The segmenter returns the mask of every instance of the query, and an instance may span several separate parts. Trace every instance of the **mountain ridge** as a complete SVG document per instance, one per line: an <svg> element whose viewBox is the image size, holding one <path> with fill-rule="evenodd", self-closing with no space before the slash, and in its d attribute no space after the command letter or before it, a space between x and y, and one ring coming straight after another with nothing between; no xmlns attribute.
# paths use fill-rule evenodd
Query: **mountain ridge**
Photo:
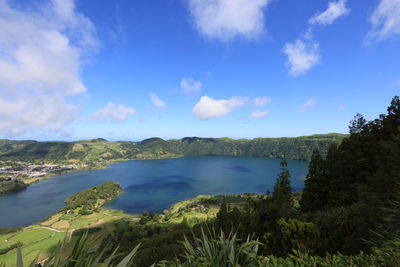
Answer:
<svg viewBox="0 0 400 267"><path fill-rule="evenodd" d="M316 134L307 136L291 137L242 139L234 139L226 137L219 138L201 137L196 136L165 140L158 137L153 137L145 139L141 141L107 141L106 139L100 138L69 142L65 141L50 141L18 140L0 139L0 160L9 160L36 161L41 160L62 162L71 161L116 160L139 159L153 159L177 157L191 155L249 156L271 157L309 160L313 150L317 149L325 156L331 143L340 143L348 135L335 133L329 133L327 134Z"/></svg>

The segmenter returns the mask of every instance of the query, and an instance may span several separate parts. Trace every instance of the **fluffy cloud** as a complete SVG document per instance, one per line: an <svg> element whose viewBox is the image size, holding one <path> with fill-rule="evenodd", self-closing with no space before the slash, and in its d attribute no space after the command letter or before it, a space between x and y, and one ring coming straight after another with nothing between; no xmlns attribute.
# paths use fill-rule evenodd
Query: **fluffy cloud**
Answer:
<svg viewBox="0 0 400 267"><path fill-rule="evenodd" d="M259 107L264 106L270 103L271 102L270 98L269 98L265 96L261 96L263 97L258 97L254 99L254 105Z"/></svg>
<svg viewBox="0 0 400 267"><path fill-rule="evenodd" d="M293 43L288 43L284 45L283 52L287 55L288 59L286 65L291 75L296 76L303 74L307 71L314 66L319 63L320 59L319 52L319 44L315 42L311 41L305 41L298 39Z"/></svg>
<svg viewBox="0 0 400 267"><path fill-rule="evenodd" d="M113 123L121 122L125 121L128 117L136 113L135 109L131 107L127 107L123 105L116 105L110 102L104 108L100 109L90 116L90 120L102 121L115 122Z"/></svg>
<svg viewBox="0 0 400 267"><path fill-rule="evenodd" d="M193 78L182 78L180 85L182 93L196 93L200 92L202 88L202 84L201 81L192 79Z"/></svg>
<svg viewBox="0 0 400 267"><path fill-rule="evenodd" d="M328 7L324 12L318 13L312 17L309 21L310 24L314 24L327 25L331 24L338 18L342 16L348 14L349 10L346 6L346 4L347 0L340 0L336 2L329 2Z"/></svg>
<svg viewBox="0 0 400 267"><path fill-rule="evenodd" d="M246 98L240 97L233 97L227 100L223 99L219 100L216 100L210 97L206 96L202 96L198 102L193 108L192 111L193 115L202 119L209 119L224 116L230 113L236 108L244 105L246 101Z"/></svg>
<svg viewBox="0 0 400 267"><path fill-rule="evenodd" d="M196 27L200 33L207 37L223 41L228 41L238 36L241 36L247 38L253 38L258 36L264 31L264 18L263 9L267 6L270 1L268 0L189 0L189 7Z"/></svg>
<svg viewBox="0 0 400 267"><path fill-rule="evenodd" d="M374 11L370 18L370 22L372 26L370 31L367 36L367 41L377 40L379 41L393 35L400 34L400 1L396 0L380 0L380 3Z"/></svg>
<svg viewBox="0 0 400 267"><path fill-rule="evenodd" d="M316 100L313 98L309 99L305 102L305 103L300 106L299 105L299 110L302 111L304 111L316 105Z"/></svg>
<svg viewBox="0 0 400 267"><path fill-rule="evenodd" d="M74 0L53 0L33 9L26 8L19 10L10 5L8 1L0 0L0 118L0 133L5 135L14 136L26 133L39 131L49 133L65 132L64 126L75 119L76 107L66 102L65 98L85 92L86 88L80 78L83 57L98 50L98 42L93 24L83 15L75 11Z"/></svg>
<svg viewBox="0 0 400 267"><path fill-rule="evenodd" d="M149 94L151 98L151 100L154 106L158 109L164 109L166 107L166 103L159 98L155 93L151 92Z"/></svg>
<svg viewBox="0 0 400 267"><path fill-rule="evenodd" d="M249 115L253 118L261 118L269 114L269 111L267 110L261 111L257 110L255 111L254 111Z"/></svg>
<svg viewBox="0 0 400 267"><path fill-rule="evenodd" d="M349 10L346 6L347 0L340 0L336 2L329 2L328 7L325 11L315 14L309 21L309 27L303 37L298 39L292 43L286 43L282 50L287 55L288 59L285 64L289 70L289 73L293 76L297 76L306 73L310 69L319 63L320 60L319 43L313 40L314 36L313 35L314 26L319 25L325 26L333 23L336 19L349 13Z"/></svg>

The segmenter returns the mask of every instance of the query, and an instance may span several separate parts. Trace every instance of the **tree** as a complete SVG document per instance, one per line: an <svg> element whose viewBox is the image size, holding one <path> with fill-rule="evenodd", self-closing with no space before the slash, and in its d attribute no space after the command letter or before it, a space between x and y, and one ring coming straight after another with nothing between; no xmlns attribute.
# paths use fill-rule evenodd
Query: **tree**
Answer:
<svg viewBox="0 0 400 267"><path fill-rule="evenodd" d="M305 222L295 219L284 219L282 218L277 221L277 233L275 238L277 238L279 242L275 242L280 246L280 255L286 255L294 250L293 249L305 252L312 252L316 246L318 241L319 235L318 229L314 224L309 222Z"/></svg>
<svg viewBox="0 0 400 267"><path fill-rule="evenodd" d="M350 134L353 134L362 132L363 129L366 124L367 121L366 120L361 113L357 113L353 120L351 121L350 122L349 128Z"/></svg>
<svg viewBox="0 0 400 267"><path fill-rule="evenodd" d="M271 201L270 205L272 205L271 210L275 210L274 221L280 218L287 218L291 217L293 209L293 200L291 184L290 179L290 173L288 169L286 160L282 160L280 164L281 168L281 171L277 178L274 186L274 190L272 194Z"/></svg>
<svg viewBox="0 0 400 267"><path fill-rule="evenodd" d="M314 150L311 159L307 176L306 175L305 186L300 203L302 212L306 212L315 211L321 209L326 202L323 198L326 198L326 192L325 188L329 185L325 183L324 184L325 168L324 160L321 156L318 150Z"/></svg>
<svg viewBox="0 0 400 267"><path fill-rule="evenodd" d="M292 193L290 178L290 173L287 167L287 161L283 159L280 164L281 168L281 171L276 180L276 182L274 186L274 190L272 194L272 197L275 201L283 203L284 202L292 203L293 200Z"/></svg>
<svg viewBox="0 0 400 267"><path fill-rule="evenodd" d="M220 230L227 231L232 229L227 229L229 225L229 209L225 199L224 199L221 204L219 212L217 213L216 222L216 226L218 230Z"/></svg>

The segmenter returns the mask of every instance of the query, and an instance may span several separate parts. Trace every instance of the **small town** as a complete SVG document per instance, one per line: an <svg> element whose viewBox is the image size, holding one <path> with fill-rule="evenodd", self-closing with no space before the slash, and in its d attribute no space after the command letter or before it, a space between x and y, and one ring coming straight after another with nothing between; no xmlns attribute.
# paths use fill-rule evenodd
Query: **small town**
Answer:
<svg viewBox="0 0 400 267"><path fill-rule="evenodd" d="M26 179L31 178L37 178L46 176L50 173L57 172L66 171L74 169L74 167L67 165L45 164L40 165L38 164L34 164L30 165L24 165L9 167L0 167L0 176L2 180Z"/></svg>

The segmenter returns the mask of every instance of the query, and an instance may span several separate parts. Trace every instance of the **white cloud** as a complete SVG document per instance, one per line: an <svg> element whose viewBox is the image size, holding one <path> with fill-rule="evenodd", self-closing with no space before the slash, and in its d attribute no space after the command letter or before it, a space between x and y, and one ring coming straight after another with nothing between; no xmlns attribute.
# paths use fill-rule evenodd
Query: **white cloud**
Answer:
<svg viewBox="0 0 400 267"><path fill-rule="evenodd" d="M270 103L271 101L272 100L268 97L264 96L260 97L262 96L255 98L254 101L253 100L255 106L260 106L258 107L264 106Z"/></svg>
<svg viewBox="0 0 400 267"><path fill-rule="evenodd" d="M201 81L192 79L193 78L182 78L181 82L180 83L181 91L184 93L196 93L200 92L202 88L202 84Z"/></svg>
<svg viewBox="0 0 400 267"><path fill-rule="evenodd" d="M319 50L319 44L315 42L311 41L305 41L298 39L293 43L286 43L282 51L287 55L288 59L286 63L287 69L288 67L290 75L297 76L303 74L307 71L314 66L319 63L320 59Z"/></svg>
<svg viewBox="0 0 400 267"><path fill-rule="evenodd" d="M345 105L343 104L339 104L338 109L341 110L345 109Z"/></svg>
<svg viewBox="0 0 400 267"><path fill-rule="evenodd" d="M255 111L254 111L249 115L253 118L261 118L269 114L269 111L267 110L261 111L257 110Z"/></svg>
<svg viewBox="0 0 400 267"><path fill-rule="evenodd" d="M305 102L305 103L300 106L299 105L299 110L302 111L304 111L316 105L316 100L313 98L309 99Z"/></svg>
<svg viewBox="0 0 400 267"><path fill-rule="evenodd" d="M366 42L374 41L374 39L379 41L393 35L400 34L400 0L380 0L379 4L374 11L370 18L370 22L372 27L367 36Z"/></svg>
<svg viewBox="0 0 400 267"><path fill-rule="evenodd" d="M333 23L336 19L349 13L349 10L346 6L347 0L339 0L336 2L329 2L328 7L325 11L315 14L309 21L309 26L302 38L298 38L294 43L286 43L282 50L287 55L288 59L285 64L289 70L289 73L293 76L297 76L303 74L320 62L319 42L314 41L314 35L313 33L315 24L325 26Z"/></svg>
<svg viewBox="0 0 400 267"><path fill-rule="evenodd" d="M116 105L110 102L104 108L100 109L90 116L90 120L103 121L114 122L114 123L118 122L122 122L126 120L130 116L135 114L136 113L136 109L122 105Z"/></svg>
<svg viewBox="0 0 400 267"><path fill-rule="evenodd" d="M80 79L83 57L98 51L98 43L94 27L86 17L76 11L73 0L53 0L33 9L26 8L19 10L10 5L8 1L0 0L0 134L12 136L20 135L30 132L42 132L48 134L61 133L65 131L64 126L74 120L77 107L67 103L65 98L85 92L86 88Z"/></svg>
<svg viewBox="0 0 400 267"><path fill-rule="evenodd" d="M327 25L331 24L338 18L349 13L349 9L346 6L346 4L347 0L340 0L336 2L329 2L328 7L324 12L315 14L309 21L310 24L314 24Z"/></svg>
<svg viewBox="0 0 400 267"><path fill-rule="evenodd" d="M189 8L197 30L206 37L216 39L220 41L228 41L240 36L247 38L254 38L260 35L264 30L264 18L263 9L267 6L270 1L268 0L189 0Z"/></svg>
<svg viewBox="0 0 400 267"><path fill-rule="evenodd" d="M399 80L395 82L393 84L394 87L400 87L400 80Z"/></svg>
<svg viewBox="0 0 400 267"><path fill-rule="evenodd" d="M155 93L151 92L149 94L151 98L151 100L154 106L158 109L164 109L166 107L166 103L159 98Z"/></svg>
<svg viewBox="0 0 400 267"><path fill-rule="evenodd" d="M220 100L216 100L210 97L206 96L202 96L193 108L192 111L193 114L201 119L209 119L224 116L229 114L236 108L244 105L247 99L243 97L233 97L227 100L223 99Z"/></svg>

